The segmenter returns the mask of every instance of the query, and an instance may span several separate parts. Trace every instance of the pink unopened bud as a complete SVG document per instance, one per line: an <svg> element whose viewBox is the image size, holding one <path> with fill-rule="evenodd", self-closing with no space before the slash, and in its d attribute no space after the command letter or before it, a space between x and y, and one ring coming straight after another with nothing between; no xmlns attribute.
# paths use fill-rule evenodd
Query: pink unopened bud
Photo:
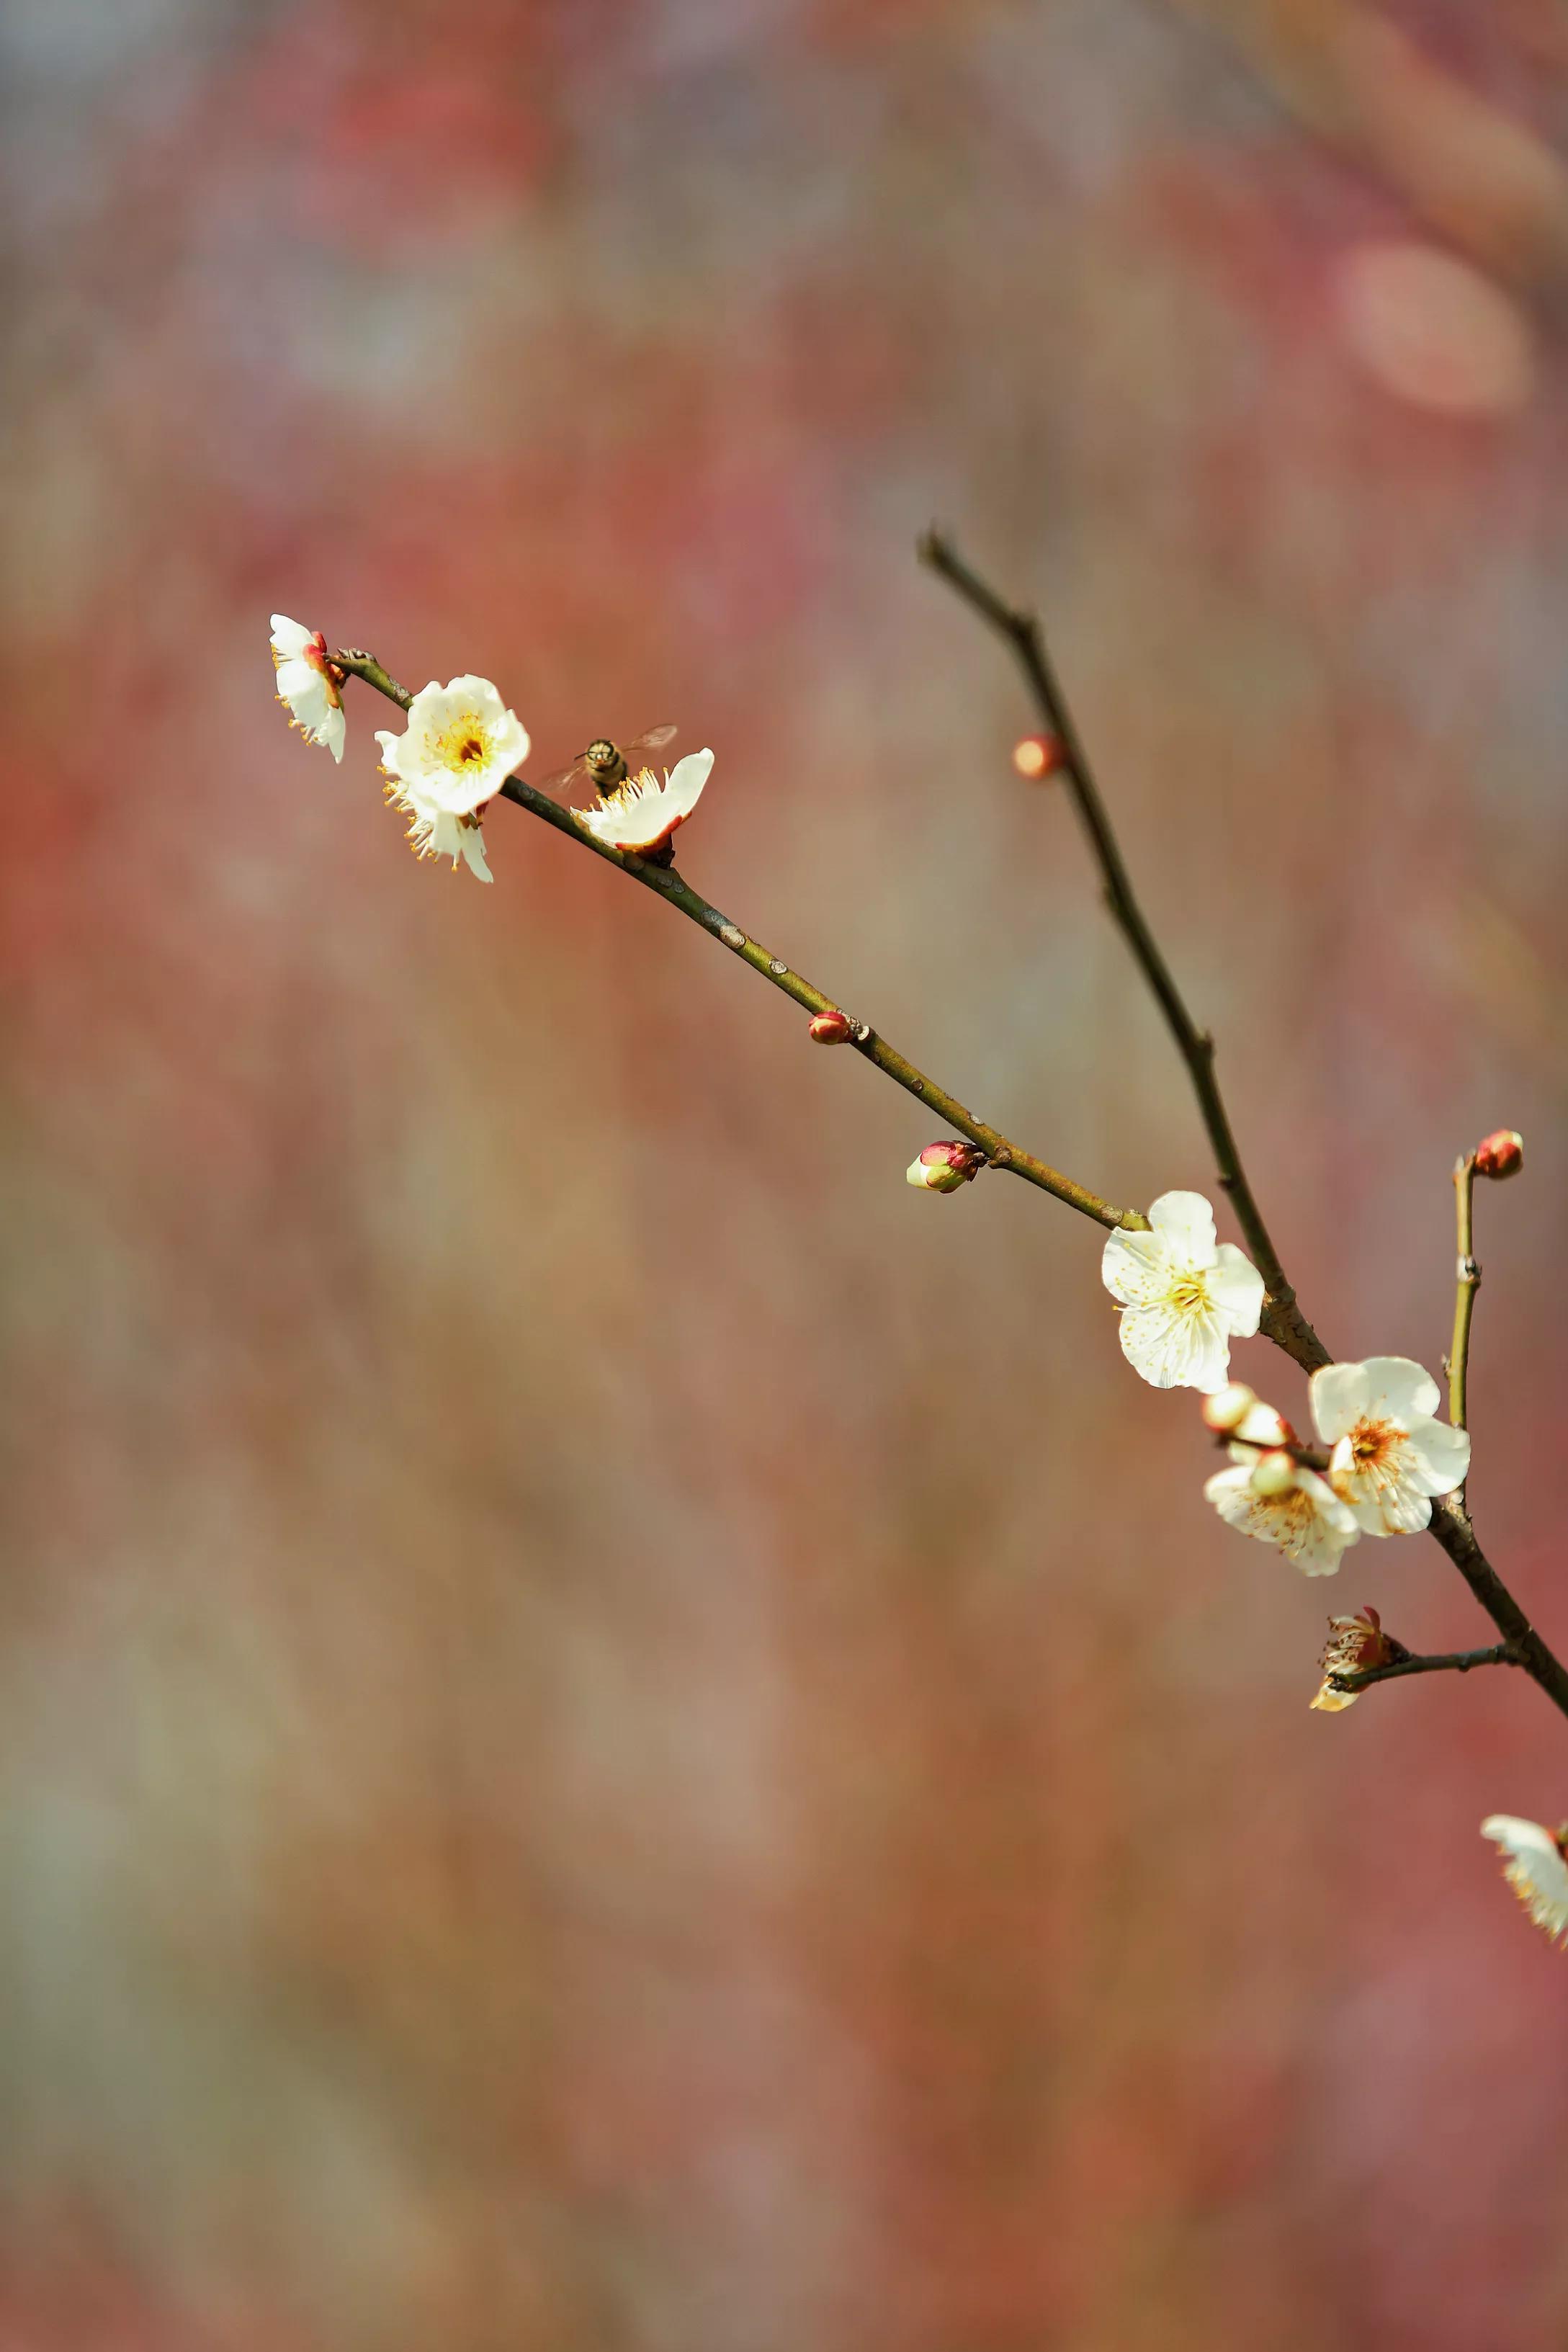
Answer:
<svg viewBox="0 0 1568 2352"><path fill-rule="evenodd" d="M1499 1181L1513 1176L1522 1166L1523 1148L1521 1136L1514 1130L1497 1130L1486 1137L1474 1151L1473 1163L1477 1175Z"/></svg>
<svg viewBox="0 0 1568 2352"><path fill-rule="evenodd" d="M813 1041L826 1045L834 1045L848 1041L853 1035L853 1024L841 1011L835 1009L814 1017L810 1023L810 1035Z"/></svg>
<svg viewBox="0 0 1568 2352"><path fill-rule="evenodd" d="M971 1180L986 1163L986 1153L972 1144L944 1141L926 1146L906 1171L906 1180L911 1185L942 1192L953 1192Z"/></svg>
<svg viewBox="0 0 1568 2352"><path fill-rule="evenodd" d="M1207 1427L1218 1434L1228 1435L1236 1432L1258 1402L1255 1393L1246 1383L1233 1382L1211 1395L1206 1395L1202 1402L1202 1417Z"/></svg>
<svg viewBox="0 0 1568 2352"><path fill-rule="evenodd" d="M1056 737L1044 733L1037 733L1021 739L1013 749L1012 759L1015 769L1020 775L1031 781L1043 781L1062 765L1062 746Z"/></svg>

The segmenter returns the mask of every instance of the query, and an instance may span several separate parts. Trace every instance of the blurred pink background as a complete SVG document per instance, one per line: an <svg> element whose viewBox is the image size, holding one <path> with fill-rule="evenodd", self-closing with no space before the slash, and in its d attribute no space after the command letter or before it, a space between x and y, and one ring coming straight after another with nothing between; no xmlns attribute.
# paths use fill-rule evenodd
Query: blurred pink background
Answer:
<svg viewBox="0 0 1568 2352"><path fill-rule="evenodd" d="M1527 1927L1476 1829L1489 1811L1568 1814L1568 1725L1503 1673L1393 1686L1336 1721L1308 1712L1326 1613L1371 1601L1414 1646L1468 1646L1489 1632L1434 1545L1364 1543L1328 1585L1218 1523L1194 1400L1145 1389L1122 1362L1093 1228L1019 1183L927 1199L902 1181L931 1120L654 901L506 807L491 817L492 890L413 860L376 791L373 697L351 688L342 769L285 729L266 651L274 608L378 653L411 687L470 667L494 677L534 735L533 772L666 717L718 763L679 861L694 884L1018 1139L1122 1202L1212 1180L1185 1080L1103 910L1069 810L1008 765L1029 712L1002 655L912 559L934 514L1009 591L1039 602L1157 929L1221 1060L1262 1201L1308 1310L1338 1352L1441 1356L1452 1307L1452 1159L1500 1123L1526 1132L1527 1174L1480 1197L1471 1498L1482 1535L1551 1639L1568 1642L1561 1507L1568 572L1568 18L1557 0L12 0L0 28L7 176L6 1582L0 1684L0 2343L5 2352L1187 2352L1187 2347L1542 2352L1568 2342L1568 1964ZM1260 1342L1235 1367L1299 1413L1300 1377Z"/></svg>

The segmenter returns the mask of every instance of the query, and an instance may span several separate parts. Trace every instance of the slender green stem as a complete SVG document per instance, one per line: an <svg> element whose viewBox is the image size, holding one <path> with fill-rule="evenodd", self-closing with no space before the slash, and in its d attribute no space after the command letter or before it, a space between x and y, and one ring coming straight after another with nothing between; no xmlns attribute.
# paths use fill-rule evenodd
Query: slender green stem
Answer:
<svg viewBox="0 0 1568 2352"><path fill-rule="evenodd" d="M1452 1342L1448 1361L1449 1418L1455 1428L1466 1428L1468 1409L1468 1359L1475 1298L1481 1281L1481 1270L1473 1255L1473 1205L1475 1166L1473 1155L1458 1160L1454 1171L1458 1234L1457 1288Z"/></svg>
<svg viewBox="0 0 1568 2352"><path fill-rule="evenodd" d="M834 1002L701 897L672 866L617 850L599 841L572 813L517 775L500 788L504 797L618 869L675 908L812 1016L839 1010ZM866 1024L856 1023L848 1040L866 1059L986 1153L989 1166L1023 1178L1107 1228L1145 1229L1147 1222L1141 1213L1120 1209L1019 1147L973 1114ZM344 649L330 656L340 671L361 679L406 711L413 698L370 654Z"/></svg>
<svg viewBox="0 0 1568 2352"><path fill-rule="evenodd" d="M1355 1694L1377 1683L1443 1671L1453 1671L1463 1674L1478 1667L1495 1664L1525 1665L1525 1658L1506 1641L1489 1647L1457 1653L1421 1654L1404 1654L1384 1665L1331 1675L1327 1678L1333 1689Z"/></svg>
<svg viewBox="0 0 1568 2352"><path fill-rule="evenodd" d="M1011 648L1024 673L1046 730L1061 747L1060 770L1099 867L1105 899L1166 1020L1190 1077L1217 1163L1218 1182L1228 1194L1267 1291L1263 1328L1310 1371L1332 1360L1297 1303L1246 1173L1215 1071L1215 1040L1196 1024L1143 912L1069 705L1060 686L1036 615L1012 606L973 570L944 535L933 529L919 541L919 554Z"/></svg>

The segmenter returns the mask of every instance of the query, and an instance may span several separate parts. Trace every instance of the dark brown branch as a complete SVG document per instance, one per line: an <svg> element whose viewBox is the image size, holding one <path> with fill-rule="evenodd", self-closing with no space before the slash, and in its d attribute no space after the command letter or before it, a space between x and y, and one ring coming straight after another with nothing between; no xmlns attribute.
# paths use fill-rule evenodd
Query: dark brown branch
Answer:
<svg viewBox="0 0 1568 2352"><path fill-rule="evenodd" d="M1101 872L1104 898L1150 987L1187 1069L1216 1160L1219 1185L1228 1193L1253 1260L1263 1278L1267 1294L1262 1328L1310 1371L1332 1360L1299 1307L1246 1174L1215 1071L1215 1040L1193 1018L1148 925L1133 886L1069 705L1058 683L1037 617L1009 604L972 569L943 534L933 529L919 541L919 554L1011 648L1024 673L1046 730L1061 747L1059 767Z"/></svg>
<svg viewBox="0 0 1568 2352"><path fill-rule="evenodd" d="M1024 671L1046 730L1061 747L1061 768L1101 869L1106 899L1164 1014L1191 1077L1218 1163L1220 1184L1228 1193L1267 1290L1262 1332L1309 1373L1333 1360L1297 1304L1246 1177L1214 1072L1214 1040L1194 1023L1141 910L1069 708L1055 677L1036 616L1008 604L959 555L947 540L934 529L919 541L919 553L1011 648ZM1538 1633L1483 1552L1475 1536L1461 1489L1434 1501L1430 1529L1503 1638L1503 1645L1564 1715L1568 1717L1568 1672Z"/></svg>
<svg viewBox="0 0 1568 2352"><path fill-rule="evenodd" d="M1443 1671L1467 1673L1476 1667L1498 1664L1522 1666L1525 1659L1506 1641L1490 1647L1458 1653L1421 1654L1405 1653L1384 1665L1330 1675L1326 1678L1332 1689L1355 1695L1377 1683Z"/></svg>
<svg viewBox="0 0 1568 2352"><path fill-rule="evenodd" d="M673 867L607 846L580 824L574 814L517 775L501 786L502 796L622 872L675 908L812 1015L839 1010L830 999L699 896ZM865 1024L855 1024L848 1041L869 1061L984 1152L989 1164L1039 1186L1106 1228L1146 1229L1147 1220L1140 1212L1122 1210L1019 1148L971 1113ZM406 711L413 698L371 655L356 650L340 650L330 657L343 674L359 678Z"/></svg>

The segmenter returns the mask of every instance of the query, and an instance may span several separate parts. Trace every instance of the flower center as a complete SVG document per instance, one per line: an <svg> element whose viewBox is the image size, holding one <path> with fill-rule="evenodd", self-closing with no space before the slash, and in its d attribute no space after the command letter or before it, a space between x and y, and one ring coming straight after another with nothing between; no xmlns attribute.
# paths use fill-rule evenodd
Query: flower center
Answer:
<svg viewBox="0 0 1568 2352"><path fill-rule="evenodd" d="M1181 1276L1174 1283L1168 1295L1168 1304L1176 1313L1191 1315L1207 1311L1210 1303L1207 1286L1201 1275L1193 1274Z"/></svg>
<svg viewBox="0 0 1568 2352"><path fill-rule="evenodd" d="M437 760L457 775L466 775L487 764L491 754L491 745L487 732L476 716L471 713L459 716L442 734L435 746Z"/></svg>
<svg viewBox="0 0 1568 2352"><path fill-rule="evenodd" d="M1352 1462L1354 1473L1378 1486L1397 1482L1405 1433L1385 1421L1362 1420L1350 1432Z"/></svg>

